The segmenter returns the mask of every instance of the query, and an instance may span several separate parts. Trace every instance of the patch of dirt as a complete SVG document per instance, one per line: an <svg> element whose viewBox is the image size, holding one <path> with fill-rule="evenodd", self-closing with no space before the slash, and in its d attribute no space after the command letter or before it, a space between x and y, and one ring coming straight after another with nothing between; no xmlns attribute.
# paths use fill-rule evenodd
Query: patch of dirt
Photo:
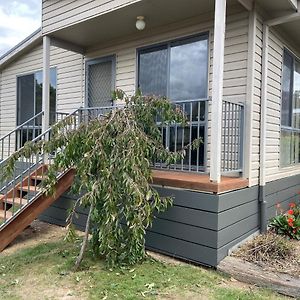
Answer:
<svg viewBox="0 0 300 300"><path fill-rule="evenodd" d="M278 235L271 233L269 233L264 235L260 235L245 244L238 250L232 254L233 257L237 257L254 264L260 267L264 270L269 271L273 271L290 275L300 279L300 241L295 240L291 240Z"/></svg>
<svg viewBox="0 0 300 300"><path fill-rule="evenodd" d="M9 255L19 250L37 245L41 243L50 242L64 237L66 233L66 228L58 226L39 221L40 220L36 220L28 227L0 254L3 255Z"/></svg>
<svg viewBox="0 0 300 300"><path fill-rule="evenodd" d="M150 251L146 251L147 255L157 261L163 262L164 263L172 265L188 265L189 263L167 256L163 255L164 254L157 253Z"/></svg>

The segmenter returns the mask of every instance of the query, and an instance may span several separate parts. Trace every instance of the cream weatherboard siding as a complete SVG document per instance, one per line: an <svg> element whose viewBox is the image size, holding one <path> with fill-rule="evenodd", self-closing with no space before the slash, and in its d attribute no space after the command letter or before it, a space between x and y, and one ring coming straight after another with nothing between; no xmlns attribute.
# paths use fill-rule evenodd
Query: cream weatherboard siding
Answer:
<svg viewBox="0 0 300 300"><path fill-rule="evenodd" d="M262 49L263 43L262 22L260 18L256 18L255 25L255 31L254 56L253 58L254 62L253 66L254 70L253 92L252 99L252 121L250 130L252 139L250 162L250 186L257 185L259 181L259 175L260 137L260 117L261 91L262 69Z"/></svg>
<svg viewBox="0 0 300 300"><path fill-rule="evenodd" d="M16 113L17 91L17 76L34 72L42 69L42 45L39 45L28 52L1 70L1 85L0 94L1 104L0 119L1 137L16 127ZM51 67L56 67L57 71L57 110L60 111L69 112L82 105L83 85L83 69L82 56L78 54L54 47L51 47Z"/></svg>
<svg viewBox="0 0 300 300"><path fill-rule="evenodd" d="M202 18L194 18L187 22L175 24L171 26L161 28L157 30L151 35L146 36L142 39L139 39L119 45L115 45L105 48L93 50L87 54L87 59L91 59L114 54L116 57L116 87L122 89L130 95L134 93L136 87L137 51L138 48L199 33L209 32L209 71L208 96L211 97L212 75L213 53L213 19L207 19L207 16ZM247 80L248 35L249 15L247 12L234 12L228 16L227 22L225 42L224 75L224 98L236 102L246 103ZM208 124L208 142L210 141L210 124L211 114L209 105ZM210 154L209 156L210 143L208 143L207 164L209 168Z"/></svg>
<svg viewBox="0 0 300 300"><path fill-rule="evenodd" d="M42 23L43 33L47 34L54 31L77 23L112 11L131 4L141 1L141 0L74 0L43 0L42 5Z"/></svg>
<svg viewBox="0 0 300 300"><path fill-rule="evenodd" d="M290 43L283 38L280 34L273 29L270 30L269 44L268 76L268 83L267 90L268 94L267 113L267 133L266 175L266 180L271 181L282 178L295 175L300 173L300 165L282 168L280 166L280 133L281 127L280 123L281 113L281 93L282 67L284 46L292 50L299 58L300 56L298 52L292 47Z"/></svg>

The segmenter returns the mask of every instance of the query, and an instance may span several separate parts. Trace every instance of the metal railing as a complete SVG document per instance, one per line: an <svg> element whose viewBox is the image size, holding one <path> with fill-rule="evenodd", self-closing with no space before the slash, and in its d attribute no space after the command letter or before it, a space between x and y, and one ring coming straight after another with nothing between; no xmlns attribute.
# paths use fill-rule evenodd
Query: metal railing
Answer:
<svg viewBox="0 0 300 300"><path fill-rule="evenodd" d="M0 157L1 161L7 157L8 157L13 153L24 145L25 141L31 140L40 135L41 133L41 129L43 112L41 112L31 118L0 138Z"/></svg>
<svg viewBox="0 0 300 300"><path fill-rule="evenodd" d="M242 172L243 164L243 141L244 119L244 108L243 104L226 101L223 101L222 126L222 144L221 165L221 169L223 173L237 172Z"/></svg>
<svg viewBox="0 0 300 300"><path fill-rule="evenodd" d="M174 105L179 106L186 116L188 121L186 125L176 124L161 127L162 139L165 147L171 151L178 151L186 147L186 156L175 164L169 165L163 162L159 162L155 163L154 167L158 168L182 171L197 172L202 172L206 171L206 167L208 118L208 109L209 101L205 100L193 100L189 101L183 101L174 103ZM0 217L4 220L0 229L22 210L42 192L41 188L41 184L46 175L48 167L51 164L57 153L65 150L60 148L50 155L44 153L40 153L26 157L21 157L15 167L13 176L0 188L0 201L4 215ZM244 108L242 104L233 103L228 101L223 101L222 134L222 172L241 172L243 159L243 138ZM122 104L115 106L94 108L80 108L70 114L64 113L56 113L56 120L59 121L69 117L73 117L73 122L69 122L60 129L62 133L67 131L76 129L82 123L87 123L91 120L102 116L114 109L123 108ZM40 113L5 136L0 141L12 140L14 134L21 130L39 130L40 122L36 120L43 115ZM51 139L52 131L52 127L45 132L40 134L32 139L33 143ZM0 164L0 173L2 173L11 153L24 147L18 143L16 149L6 152L7 156L6 159L3 154ZM200 138L203 142L198 149L192 149L190 146L194 140ZM61 173L57 174L57 178L63 175L66 170L62 170Z"/></svg>
<svg viewBox="0 0 300 300"><path fill-rule="evenodd" d="M49 167L58 153L64 150L60 148L54 151L51 155L43 153L43 152L32 155L29 157L21 156L15 165L12 177L5 182L0 189L1 198L0 203L2 205L0 225L0 230L28 205L38 197L42 193L43 193L41 184L47 175L48 165ZM78 109L70 114L61 114L59 116L72 117L74 121L63 126L60 130L60 132L65 132L69 130L75 130L80 123L79 119L81 116L81 111ZM47 140L51 139L52 133L52 128L49 128L48 130L31 140L33 143L37 143L43 140ZM5 165L9 159L9 156L0 162L0 176L2 178ZM57 173L57 178L59 178L68 170L62 170L58 175Z"/></svg>
<svg viewBox="0 0 300 300"><path fill-rule="evenodd" d="M185 149L186 156L174 164L168 165L164 162L159 162L155 163L154 167L164 169L182 171L204 172L206 169L206 159L207 137L207 116L208 102L207 98L202 100L180 101L174 102L174 105L180 108L186 116L187 120L186 126L182 126L181 124L174 124L162 127L162 137L164 146L171 151L178 151ZM192 149L192 142L197 139L201 139L203 141L198 149Z"/></svg>

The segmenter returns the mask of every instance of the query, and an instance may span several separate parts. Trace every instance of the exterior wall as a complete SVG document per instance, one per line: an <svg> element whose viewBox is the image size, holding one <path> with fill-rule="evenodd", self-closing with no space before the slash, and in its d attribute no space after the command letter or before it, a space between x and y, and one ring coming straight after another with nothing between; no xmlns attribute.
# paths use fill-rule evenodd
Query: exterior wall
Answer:
<svg viewBox="0 0 300 300"><path fill-rule="evenodd" d="M227 255L229 250L259 230L260 223L259 202L258 198L259 190L258 186L251 187L218 195L178 189L156 187L162 196L174 196L174 205L165 212L157 215L151 228L147 230L146 241L146 248L199 264L215 266ZM286 178L267 183L266 188L267 213L268 219L276 215L276 204L280 203L283 210L287 210L289 202L300 200L300 175ZM41 220L64 226L67 215L67 211L76 197L66 194L58 200L40 216ZM88 211L87 209L78 208L78 217L74 223L79 230L84 230Z"/></svg>
<svg viewBox="0 0 300 300"><path fill-rule="evenodd" d="M17 76L34 72L42 69L42 45L39 45L20 57L14 62L10 64L1 71L1 77L0 100L1 104L0 119L0 125L1 131L0 136L4 135L16 127L16 114L17 92ZM68 51L54 47L51 47L51 67L56 67L57 71L57 110L60 111L70 112L78 107L82 105L83 87L83 64L81 55Z"/></svg>
<svg viewBox="0 0 300 300"><path fill-rule="evenodd" d="M135 93L137 76L136 72L137 66L137 49L146 46L199 33L209 32L209 71L208 96L211 97L213 56L213 41L214 35L213 31L214 23L212 18L207 15L195 18L183 23L174 24L154 30L152 34L132 41L114 45L97 50L87 52L86 59L90 59L116 54L116 88L120 88L130 95ZM249 13L240 9L235 8L230 11L227 19L225 40L224 75L224 99L236 102L246 103L247 99L247 79L248 57L248 41L249 19ZM211 108L209 104L208 111L208 132L207 163L208 169L210 164L210 133Z"/></svg>
<svg viewBox="0 0 300 300"><path fill-rule="evenodd" d="M255 14L254 17L255 19L253 24L254 28L253 36L254 35L253 47L252 51L253 51L252 61L251 65L253 80L251 83L253 87L249 87L251 94L251 125L247 129L251 136L250 150L250 169L249 176L250 186L258 185L259 171L260 147L260 115L261 91L262 69L262 42L263 44L262 22Z"/></svg>
<svg viewBox="0 0 300 300"><path fill-rule="evenodd" d="M272 28L270 32L269 43L268 78L267 87L268 96L267 111L267 133L266 174L266 181L273 181L282 178L300 174L300 164L284 168L280 166L280 143L281 121L281 107L282 87L281 89L282 71L283 55L284 47L293 50L294 53L300 57L300 52L298 52L292 47L290 42L285 40L281 35Z"/></svg>
<svg viewBox="0 0 300 300"><path fill-rule="evenodd" d="M58 1L54 0L43 0L42 5L42 22L43 34L47 34L54 31L77 23L112 11L131 4L142 0L93 0L95 1L87 0L62 0Z"/></svg>

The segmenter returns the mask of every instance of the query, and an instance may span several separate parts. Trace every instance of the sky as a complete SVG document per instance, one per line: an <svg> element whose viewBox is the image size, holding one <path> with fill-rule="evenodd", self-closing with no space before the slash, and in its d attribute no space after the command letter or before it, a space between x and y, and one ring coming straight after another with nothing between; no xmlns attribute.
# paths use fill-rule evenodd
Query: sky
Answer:
<svg viewBox="0 0 300 300"><path fill-rule="evenodd" d="M41 26L41 0L0 0L0 56L7 52L11 48L20 42L37 29Z"/></svg>

